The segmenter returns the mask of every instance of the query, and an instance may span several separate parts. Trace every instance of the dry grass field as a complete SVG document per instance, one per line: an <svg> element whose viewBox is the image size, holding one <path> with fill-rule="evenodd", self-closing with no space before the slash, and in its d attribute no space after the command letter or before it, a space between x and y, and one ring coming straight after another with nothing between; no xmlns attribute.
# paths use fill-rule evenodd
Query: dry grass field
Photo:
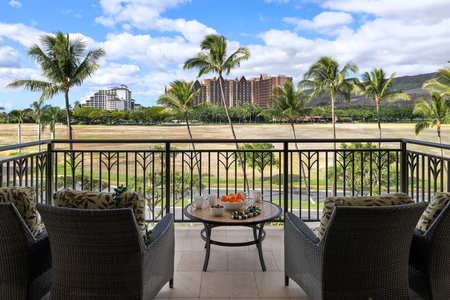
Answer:
<svg viewBox="0 0 450 300"><path fill-rule="evenodd" d="M93 125L73 125L75 139L178 139L188 139L186 125L144 126L131 126L127 125L117 126ZM242 125L236 124L235 129L238 138L244 139L248 138L257 139L275 139L292 138L291 126L287 124L258 124ZM414 133L414 124L408 123L388 123L382 125L383 138L407 138L433 142L438 141L435 128L426 130L416 137ZM317 139L319 143L314 145L308 144L299 144L299 148L311 148L320 149L332 147L332 144L322 144L319 140L333 137L331 124L297 124L295 128L298 139ZM337 137L342 139L351 138L376 138L378 134L377 125L373 123L365 124L361 123L355 124L337 124ZM233 139L228 125L193 125L191 128L194 139ZM114 150L119 146L123 149L148 149L149 144L137 144L129 143L125 145L109 144L75 144L75 149L103 149ZM17 124L0 124L0 146L17 144ZM37 141L37 124L23 124L22 129L22 143ZM65 126L59 124L56 131L56 139L67 139L67 130ZM450 144L450 125L444 125L442 131L443 143ZM199 148L210 148L233 149L233 145L217 145L195 145ZM41 135L43 140L51 138L48 130ZM175 145L181 149L186 149L188 145ZM277 149L282 146L274 144ZM34 149L27 149L31 153ZM415 149L426 150L419 147ZM435 154L438 150L432 150Z"/></svg>

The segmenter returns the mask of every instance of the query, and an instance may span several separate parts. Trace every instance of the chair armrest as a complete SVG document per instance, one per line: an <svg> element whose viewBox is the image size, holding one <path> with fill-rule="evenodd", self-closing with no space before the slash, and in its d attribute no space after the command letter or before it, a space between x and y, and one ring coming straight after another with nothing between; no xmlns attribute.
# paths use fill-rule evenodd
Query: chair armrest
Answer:
<svg viewBox="0 0 450 300"><path fill-rule="evenodd" d="M36 239L38 243L45 242L45 240L48 240L48 234L46 229L44 229L44 230L35 236L35 240Z"/></svg>
<svg viewBox="0 0 450 300"><path fill-rule="evenodd" d="M317 245L320 241L320 240L308 226L302 220L292 213L288 212L286 214L286 221L290 223L294 229L296 229L300 235L301 235L309 242L313 245L317 246Z"/></svg>
<svg viewBox="0 0 450 300"><path fill-rule="evenodd" d="M147 251L151 246L158 242L158 240L162 238L166 232L170 229L172 224L173 224L173 216L172 214L168 214L162 218L153 229L152 236L150 243L150 244L146 246Z"/></svg>

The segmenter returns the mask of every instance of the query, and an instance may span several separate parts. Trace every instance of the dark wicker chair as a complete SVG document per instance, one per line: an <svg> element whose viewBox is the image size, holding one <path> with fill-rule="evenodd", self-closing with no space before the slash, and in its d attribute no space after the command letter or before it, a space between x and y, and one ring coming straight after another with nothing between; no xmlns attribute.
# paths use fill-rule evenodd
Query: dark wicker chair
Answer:
<svg viewBox="0 0 450 300"><path fill-rule="evenodd" d="M286 213L285 230L285 284L289 285L289 278L293 279L313 300L322 299L344 300L357 299L409 299L408 278L408 255L414 228L426 205L425 203L390 206L352 207L336 206L332 214L324 235L320 240L304 222L292 213Z"/></svg>
<svg viewBox="0 0 450 300"><path fill-rule="evenodd" d="M446 300L450 299L450 202L448 202L442 211L430 227L425 233L415 229L412 241L409 262L409 278L410 288L425 299L439 299Z"/></svg>
<svg viewBox="0 0 450 300"><path fill-rule="evenodd" d="M90 299L124 300L129 299L154 299L162 287L168 282L173 286L174 266L174 235L173 214L167 214L154 228L150 246L145 245L131 208L121 209L78 209L57 207L39 204L38 209L47 228L51 245L53 266L51 295L51 299L77 300Z"/></svg>
<svg viewBox="0 0 450 300"><path fill-rule="evenodd" d="M13 203L0 203L0 299L16 300L29 299L40 299L50 291L51 279L51 256L50 247L46 229L35 236L33 236L30 230Z"/></svg>

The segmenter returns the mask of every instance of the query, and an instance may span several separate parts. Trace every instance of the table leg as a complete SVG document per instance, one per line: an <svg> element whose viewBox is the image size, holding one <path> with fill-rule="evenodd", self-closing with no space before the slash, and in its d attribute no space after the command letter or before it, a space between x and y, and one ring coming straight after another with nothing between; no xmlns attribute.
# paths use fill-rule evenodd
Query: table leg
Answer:
<svg viewBox="0 0 450 300"><path fill-rule="evenodd" d="M262 235L263 231L264 223L261 223L259 229L258 239L258 243L256 245L258 249L259 256L261 265L263 271L266 271L266 268L263 256L262 247Z"/></svg>
<svg viewBox="0 0 450 300"><path fill-rule="evenodd" d="M253 231L254 241L256 242L258 238L257 235L257 226L255 225L252 226ZM257 249L258 248L258 244L256 244Z"/></svg>
<svg viewBox="0 0 450 300"><path fill-rule="evenodd" d="M206 223L204 223L205 230L206 244L205 246L206 250L205 260L204 262L203 271L206 272L208 267L210 252L210 242L211 232L211 228L210 224Z"/></svg>

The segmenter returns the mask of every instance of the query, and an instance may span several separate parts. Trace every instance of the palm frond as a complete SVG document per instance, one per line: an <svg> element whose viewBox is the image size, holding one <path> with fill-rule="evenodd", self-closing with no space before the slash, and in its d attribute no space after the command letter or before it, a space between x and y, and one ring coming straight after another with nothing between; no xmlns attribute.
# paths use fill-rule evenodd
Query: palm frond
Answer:
<svg viewBox="0 0 450 300"><path fill-rule="evenodd" d="M25 90L34 92L35 91L42 92L46 90L52 86L52 83L42 81L34 80L14 80L6 85L5 88L16 89L21 88Z"/></svg>

